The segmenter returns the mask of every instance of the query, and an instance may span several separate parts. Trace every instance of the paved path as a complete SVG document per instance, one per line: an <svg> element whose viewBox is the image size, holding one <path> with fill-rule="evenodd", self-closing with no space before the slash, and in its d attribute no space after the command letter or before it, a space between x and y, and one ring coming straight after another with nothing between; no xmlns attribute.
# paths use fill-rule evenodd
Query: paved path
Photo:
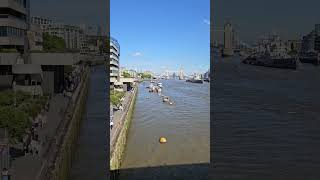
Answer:
<svg viewBox="0 0 320 180"><path fill-rule="evenodd" d="M123 127L121 125L123 122L125 118L125 115L128 110L130 97L131 96L135 93L133 92L126 92L126 94L122 103L124 106L123 112L119 110L114 112L114 116L113 120L114 124L112 129L110 129L110 144L111 146L114 142L116 138L117 133L119 133L121 129L119 128Z"/></svg>
<svg viewBox="0 0 320 180"><path fill-rule="evenodd" d="M11 179L16 180L34 180L38 173L41 167L44 160L45 154L48 147L49 141L50 139L54 138L56 129L62 119L63 115L61 110L66 108L68 102L68 98L64 97L61 95L56 95L51 99L49 112L46 112L45 115L47 118L47 123L43 126L45 127L38 129L39 139L42 144L39 155L35 155L33 156L30 154L18 158L12 161L10 173L12 177Z"/></svg>

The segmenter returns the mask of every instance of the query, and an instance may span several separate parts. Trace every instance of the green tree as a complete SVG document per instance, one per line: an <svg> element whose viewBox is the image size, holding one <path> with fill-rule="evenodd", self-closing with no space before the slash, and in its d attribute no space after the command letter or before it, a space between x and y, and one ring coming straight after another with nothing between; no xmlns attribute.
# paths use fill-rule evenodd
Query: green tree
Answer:
<svg viewBox="0 0 320 180"><path fill-rule="evenodd" d="M62 51L66 50L66 45L64 39L53 35L51 35L48 33L44 33L43 36L43 49L46 51Z"/></svg>
<svg viewBox="0 0 320 180"><path fill-rule="evenodd" d="M111 91L110 92L110 100L112 105L116 106L120 104L120 100L123 96L124 98L125 93L123 92L121 92L113 90Z"/></svg>
<svg viewBox="0 0 320 180"><path fill-rule="evenodd" d="M128 78L132 77L131 76L128 72L124 72L122 73L123 77Z"/></svg>
<svg viewBox="0 0 320 180"><path fill-rule="evenodd" d="M26 128L30 127L31 126L31 122L29 121L28 116L25 112L17 110L9 106L4 106L6 107L0 107L0 128L8 128L11 142L14 141L21 141L22 138L25 133Z"/></svg>
<svg viewBox="0 0 320 180"><path fill-rule="evenodd" d="M141 78L145 79L149 79L153 76L151 74L147 73L140 73Z"/></svg>

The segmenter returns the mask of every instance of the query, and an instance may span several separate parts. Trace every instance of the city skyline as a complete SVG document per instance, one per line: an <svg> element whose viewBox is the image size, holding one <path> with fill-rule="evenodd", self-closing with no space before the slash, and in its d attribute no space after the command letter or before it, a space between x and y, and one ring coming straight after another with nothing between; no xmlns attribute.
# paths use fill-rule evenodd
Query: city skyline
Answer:
<svg viewBox="0 0 320 180"><path fill-rule="evenodd" d="M180 1L170 1L152 2L145 0L141 0L133 2L127 2L121 1L111 1L111 15L110 24L111 36L117 39L120 45L120 66L130 69L150 70L156 73L161 73L167 69L172 70L178 70L182 67L186 73L199 72L205 72L209 69L210 59L210 37L210 32L209 19L210 13L209 5L210 1L201 1L196 4L191 0L184 1L183 6ZM163 9L166 9L165 14Z"/></svg>
<svg viewBox="0 0 320 180"><path fill-rule="evenodd" d="M38 16L52 19L58 22L71 24L76 25L86 24L89 25L100 25L104 34L106 32L107 22L107 15L106 11L107 5L107 1L93 0L89 3L85 0L67 0L69 1L61 0L31 0L30 5L31 12L31 16ZM63 4L63 6L60 5ZM72 11L72 13L69 12Z"/></svg>
<svg viewBox="0 0 320 180"><path fill-rule="evenodd" d="M219 31L218 29L223 26L225 22L229 19L234 26L241 40L248 43L252 43L260 37L270 33L275 32L280 35L281 38L286 40L297 39L314 29L314 24L319 24L320 13L316 13L319 6L320 2L316 0L310 0L307 2L295 0L289 1L280 1L272 0L264 1L266 0L258 1L251 0L235 1L226 0L224 1L214 1L214 7L220 7L214 9L214 30L216 41L223 42L223 31ZM303 13L297 13L303 9L310 9ZM228 8L228 12L224 10ZM285 9L285 13L283 13Z"/></svg>

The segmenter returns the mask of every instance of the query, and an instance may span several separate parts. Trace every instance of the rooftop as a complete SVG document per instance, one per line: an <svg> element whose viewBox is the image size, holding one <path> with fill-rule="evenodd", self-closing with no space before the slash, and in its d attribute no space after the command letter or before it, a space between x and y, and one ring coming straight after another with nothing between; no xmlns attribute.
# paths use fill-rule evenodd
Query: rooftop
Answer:
<svg viewBox="0 0 320 180"><path fill-rule="evenodd" d="M118 42L115 38L111 37L110 36L110 40L119 50L120 48L120 46Z"/></svg>

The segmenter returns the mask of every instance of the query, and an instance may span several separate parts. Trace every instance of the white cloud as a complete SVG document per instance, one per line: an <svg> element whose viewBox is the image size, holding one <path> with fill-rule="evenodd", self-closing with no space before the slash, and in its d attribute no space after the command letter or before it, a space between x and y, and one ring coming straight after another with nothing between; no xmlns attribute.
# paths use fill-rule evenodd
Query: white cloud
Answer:
<svg viewBox="0 0 320 180"><path fill-rule="evenodd" d="M208 25L210 25L210 20L206 19L204 19L203 22Z"/></svg>
<svg viewBox="0 0 320 180"><path fill-rule="evenodd" d="M140 52L136 52L132 54L132 56L137 57L141 57L142 55L142 53Z"/></svg>

